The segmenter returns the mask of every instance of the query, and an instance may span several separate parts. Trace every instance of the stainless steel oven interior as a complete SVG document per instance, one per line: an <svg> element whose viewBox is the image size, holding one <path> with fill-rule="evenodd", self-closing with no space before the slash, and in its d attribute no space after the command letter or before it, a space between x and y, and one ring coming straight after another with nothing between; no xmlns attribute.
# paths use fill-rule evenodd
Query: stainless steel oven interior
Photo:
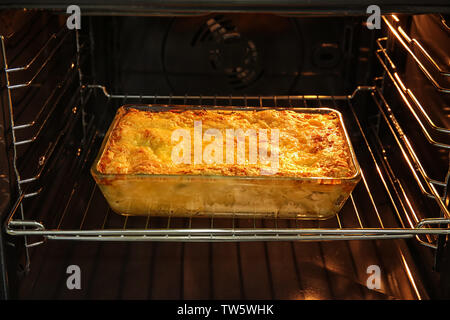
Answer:
<svg viewBox="0 0 450 320"><path fill-rule="evenodd" d="M450 32L448 15L438 13L416 14L383 14L380 29L368 29L366 14L333 15L239 12L164 14L101 14L95 10L81 17L81 29L69 29L66 24L67 15L60 11L5 9L0 11L1 49L0 183L2 298L74 299L120 298L165 299L429 299L449 297L449 255L447 238L450 220L448 200L450 129ZM270 219L166 218L119 216L111 211L89 172L103 137L118 107L134 103L184 104L280 107L332 107L342 112L362 173L361 180L341 211L335 218L319 221ZM81 290L69 290L66 285L67 268L77 264L82 272ZM379 286L369 286L373 266L380 268Z"/></svg>

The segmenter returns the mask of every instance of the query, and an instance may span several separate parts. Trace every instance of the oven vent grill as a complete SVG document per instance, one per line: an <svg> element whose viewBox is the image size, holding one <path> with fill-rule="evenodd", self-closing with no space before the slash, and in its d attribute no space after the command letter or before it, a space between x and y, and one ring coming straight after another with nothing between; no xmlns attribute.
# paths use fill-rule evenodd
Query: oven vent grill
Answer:
<svg viewBox="0 0 450 320"><path fill-rule="evenodd" d="M191 46L202 46L209 52L209 62L212 68L218 72L224 73L228 77L228 81L231 87L235 89L243 89L248 87L259 80L263 74L263 70L260 61L261 57L254 42L245 38L238 30L231 20L221 14L209 19L202 25L194 36L191 42Z"/></svg>

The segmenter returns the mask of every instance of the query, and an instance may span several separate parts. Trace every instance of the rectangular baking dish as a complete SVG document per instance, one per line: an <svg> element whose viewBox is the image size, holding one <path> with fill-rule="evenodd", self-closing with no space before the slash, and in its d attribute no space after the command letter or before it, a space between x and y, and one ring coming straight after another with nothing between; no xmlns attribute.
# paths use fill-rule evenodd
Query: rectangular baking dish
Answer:
<svg viewBox="0 0 450 320"><path fill-rule="evenodd" d="M339 212L360 179L360 168L343 122L341 113L331 108L277 108L277 110L289 110L302 113L334 113L338 116L339 122L349 148L354 169L354 174L347 177L289 177L265 175L259 176L184 175L144 174L104 174L98 171L97 167L112 131L119 119L120 110L130 108L154 112L174 110L203 110L208 109L246 111L271 109L262 107L224 107L149 105L125 105L120 108L106 134L96 159L91 168L91 173L96 182L113 211L122 215L189 217L284 218L307 219L326 219L334 216Z"/></svg>

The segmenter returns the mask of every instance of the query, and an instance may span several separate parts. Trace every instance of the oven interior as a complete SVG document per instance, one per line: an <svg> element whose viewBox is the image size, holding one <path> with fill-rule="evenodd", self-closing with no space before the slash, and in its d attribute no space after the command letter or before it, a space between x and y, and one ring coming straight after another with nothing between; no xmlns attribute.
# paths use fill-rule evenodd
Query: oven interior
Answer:
<svg viewBox="0 0 450 320"><path fill-rule="evenodd" d="M381 17L381 29L368 29L366 16L302 16L262 13L217 13L164 16L90 15L82 17L81 29L70 30L66 25L66 15L46 10L2 10L0 14L1 31L2 101L0 152L1 186L0 211L2 218L1 258L3 293L4 298L35 299L425 299L447 297L449 284L447 238L449 219L447 190L449 163L450 31L447 16L439 14L388 14ZM362 179L336 218L322 221L267 219L250 219L123 217L111 211L89 172L106 131L118 107L133 104L162 104L285 107L330 107L341 111L362 171ZM81 290L68 290L66 283L69 265L78 265L82 273ZM378 266L381 272L380 288L368 289L369 266Z"/></svg>

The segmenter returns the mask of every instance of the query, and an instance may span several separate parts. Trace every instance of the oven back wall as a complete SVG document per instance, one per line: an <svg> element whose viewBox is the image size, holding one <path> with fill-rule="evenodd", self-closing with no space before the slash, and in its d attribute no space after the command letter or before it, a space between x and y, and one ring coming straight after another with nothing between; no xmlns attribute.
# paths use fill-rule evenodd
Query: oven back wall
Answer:
<svg viewBox="0 0 450 320"><path fill-rule="evenodd" d="M180 95L249 94L271 95L276 94L336 94L352 89L357 75L355 62L358 54L353 44L356 37L361 37L361 18L342 17L324 18L295 18L264 14L213 14L191 17L90 17L91 37L95 42L93 70L95 79L100 83L107 83L112 92L134 94L176 94Z"/></svg>

